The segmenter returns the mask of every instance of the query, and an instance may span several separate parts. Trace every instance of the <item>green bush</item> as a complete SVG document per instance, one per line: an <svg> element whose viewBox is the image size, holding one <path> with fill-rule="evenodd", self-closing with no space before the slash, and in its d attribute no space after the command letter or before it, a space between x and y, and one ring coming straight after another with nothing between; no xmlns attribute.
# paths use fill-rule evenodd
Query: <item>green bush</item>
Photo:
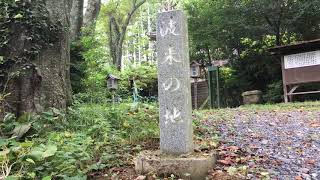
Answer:
<svg viewBox="0 0 320 180"><path fill-rule="evenodd" d="M263 97L264 101L268 102L269 103L278 103L282 102L283 98L283 90L282 79L281 81L277 81L272 83L267 86L267 91L265 95Z"/></svg>
<svg viewBox="0 0 320 180"><path fill-rule="evenodd" d="M106 135L111 133L110 131L114 131L112 133L118 133L122 139L127 139L131 143L135 141L140 141L146 139L144 138L157 137L158 135L158 107L154 104L139 104L135 106L131 103L122 103L113 105L109 104L83 104L75 107L71 114L73 123L72 128L77 128L74 130L84 129L88 132L92 132L91 136L103 140L102 137L106 138L111 137Z"/></svg>
<svg viewBox="0 0 320 180"><path fill-rule="evenodd" d="M54 109L42 113L38 115L30 114L26 114L17 119L11 114L7 114L0 124L1 129L0 146L0 165L6 168L0 170L6 178L37 179L70 179L70 177L77 179L85 179L88 173L106 168L121 166L127 163L129 155L128 154L133 152L135 144L145 140L159 137L158 122L158 109L156 104L142 104L123 103L119 104L78 104L68 110L67 114Z"/></svg>
<svg viewBox="0 0 320 180"><path fill-rule="evenodd" d="M79 93L73 96L76 103L104 103L111 102L112 94L107 88L106 77L110 74L114 74L120 78L118 90L116 91L116 95L124 100L133 95L134 88L137 88L140 99L147 97L156 97L157 95L158 84L157 79L157 70L155 66L143 65L135 67L129 67L120 73L112 67L105 67L99 71L92 72L84 79L83 83L85 86L85 93Z"/></svg>
<svg viewBox="0 0 320 180"><path fill-rule="evenodd" d="M157 69L155 65L141 65L139 66L126 68L121 74L120 76L122 80L120 82L120 88L118 92L120 96L125 96L129 94L132 94L134 86L133 83L134 80L137 89L138 89L140 96L157 96L158 89L157 74Z"/></svg>

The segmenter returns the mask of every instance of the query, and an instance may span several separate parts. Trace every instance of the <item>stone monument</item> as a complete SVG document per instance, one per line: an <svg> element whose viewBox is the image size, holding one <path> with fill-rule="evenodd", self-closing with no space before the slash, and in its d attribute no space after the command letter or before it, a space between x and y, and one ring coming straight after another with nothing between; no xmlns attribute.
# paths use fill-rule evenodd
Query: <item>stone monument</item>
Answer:
<svg viewBox="0 0 320 180"><path fill-rule="evenodd" d="M160 151L154 152L142 152L137 158L135 164L136 171L139 173L146 173L153 172L159 175L169 175L173 174L192 179L204 179L209 169L213 168L215 161L215 157L212 153L200 154L194 153L192 118L191 83L190 82L190 65L189 56L188 37L187 20L182 11L177 10L173 10L158 14L157 31L156 37L157 41L158 69L158 85L159 97L160 119Z"/></svg>
<svg viewBox="0 0 320 180"><path fill-rule="evenodd" d="M158 66L158 83L160 115L160 150L165 153L172 154L183 154L193 152L192 110L190 74L189 47L188 49L187 25L185 15L180 11L170 11L168 12L159 14L157 28L157 44Z"/></svg>

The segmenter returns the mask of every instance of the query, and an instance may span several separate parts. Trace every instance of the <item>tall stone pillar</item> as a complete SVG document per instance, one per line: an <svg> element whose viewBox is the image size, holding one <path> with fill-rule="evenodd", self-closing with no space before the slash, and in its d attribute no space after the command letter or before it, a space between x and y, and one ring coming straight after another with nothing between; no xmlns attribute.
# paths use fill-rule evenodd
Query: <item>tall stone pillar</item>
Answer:
<svg viewBox="0 0 320 180"><path fill-rule="evenodd" d="M158 80L160 112L160 149L163 153L172 154L185 154L193 151L193 140L191 95L190 70L187 21L185 16L182 11L177 10L160 13L158 16L157 29L157 45L158 67Z"/></svg>

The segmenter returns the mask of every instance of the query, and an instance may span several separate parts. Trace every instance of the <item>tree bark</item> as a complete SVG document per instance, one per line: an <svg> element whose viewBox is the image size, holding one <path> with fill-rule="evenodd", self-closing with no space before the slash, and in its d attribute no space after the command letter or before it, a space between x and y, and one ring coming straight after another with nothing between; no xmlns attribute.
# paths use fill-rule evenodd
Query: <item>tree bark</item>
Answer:
<svg viewBox="0 0 320 180"><path fill-rule="evenodd" d="M84 26L90 26L95 25L95 22L99 14L101 7L101 0L88 0L87 6L84 18Z"/></svg>
<svg viewBox="0 0 320 180"><path fill-rule="evenodd" d="M69 15L71 7L71 4L69 0L45 0L43 2L48 14L49 19L51 23L61 26L61 28L57 34L57 40L51 45L46 46L38 52L37 56L31 59L27 59L26 63L17 63L9 69L9 72L19 72L19 74L13 77L8 83L7 87L4 91L11 94L5 99L5 108L7 112L11 112L19 116L27 112L40 112L52 107L60 109L66 109L67 105L71 102L71 91L70 74L69 70L70 64L69 32L67 30L70 24ZM14 31L3 56L7 59L13 59L22 57L26 49L30 49L31 42L27 40L30 29L15 24ZM31 3L43 3L39 1L35 2L35 1Z"/></svg>
<svg viewBox="0 0 320 180"><path fill-rule="evenodd" d="M71 41L75 41L79 40L81 34L81 30L83 23L83 16L84 0L73 0L73 2L70 17L70 37Z"/></svg>
<svg viewBox="0 0 320 180"><path fill-rule="evenodd" d="M119 30L118 25L115 20L115 19L112 15L110 16L109 17L109 44L110 52L113 62L114 65L116 65L117 61L116 50L117 52L117 45L119 34L120 33Z"/></svg>

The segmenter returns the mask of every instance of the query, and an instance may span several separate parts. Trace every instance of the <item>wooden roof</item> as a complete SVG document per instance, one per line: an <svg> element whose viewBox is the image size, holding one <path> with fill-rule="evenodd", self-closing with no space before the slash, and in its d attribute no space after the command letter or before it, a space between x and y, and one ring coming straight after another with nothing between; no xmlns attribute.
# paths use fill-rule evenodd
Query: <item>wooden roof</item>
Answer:
<svg viewBox="0 0 320 180"><path fill-rule="evenodd" d="M277 46L269 49L269 52L271 52L271 54L278 55L284 55L295 54L300 53L313 51L320 50L320 39L314 39L316 40L297 42L299 43L289 45Z"/></svg>
<svg viewBox="0 0 320 180"><path fill-rule="evenodd" d="M156 41L157 40L156 35L157 37L156 33L157 34L156 32L149 32L151 33L147 33L147 37L148 36L150 41Z"/></svg>
<svg viewBox="0 0 320 180"><path fill-rule="evenodd" d="M115 79L120 80L120 78L112 74L107 74L109 75L105 78L110 79Z"/></svg>

